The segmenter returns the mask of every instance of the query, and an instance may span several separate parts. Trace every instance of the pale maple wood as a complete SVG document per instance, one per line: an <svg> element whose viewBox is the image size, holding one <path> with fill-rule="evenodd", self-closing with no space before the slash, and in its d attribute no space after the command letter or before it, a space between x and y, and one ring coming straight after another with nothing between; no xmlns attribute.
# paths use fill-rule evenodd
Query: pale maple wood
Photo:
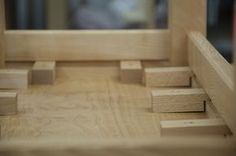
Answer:
<svg viewBox="0 0 236 156"><path fill-rule="evenodd" d="M190 85L190 79L193 74L192 73L191 69L188 67L164 67L160 68L145 68L144 71L144 81L146 85L146 86L151 87L189 87Z"/></svg>
<svg viewBox="0 0 236 156"><path fill-rule="evenodd" d="M37 62L36 61L32 69L32 83L35 84L53 84L55 80L56 76L56 62L40 61Z"/></svg>
<svg viewBox="0 0 236 156"><path fill-rule="evenodd" d="M171 49L170 60L173 66L181 66L186 65L188 64L187 41L187 36L189 32L194 31L198 31L205 35L206 35L207 21L207 0L169 0L169 28L171 32Z"/></svg>
<svg viewBox="0 0 236 156"><path fill-rule="evenodd" d="M121 82L126 83L141 83L142 81L143 69L141 61L121 61L120 64L120 76Z"/></svg>
<svg viewBox="0 0 236 156"><path fill-rule="evenodd" d="M188 50L189 48L189 62L190 66L200 83L207 93L220 114L225 120L228 125L231 129L233 133L236 133L236 124L235 120L236 118L235 107L235 103L232 99L234 91L233 68L220 54L207 40L201 33L193 32L189 34Z"/></svg>
<svg viewBox="0 0 236 156"><path fill-rule="evenodd" d="M0 68L4 67L5 61L5 39L4 35L5 27L5 13L4 0L0 0Z"/></svg>
<svg viewBox="0 0 236 156"><path fill-rule="evenodd" d="M0 94L0 115L12 115L17 113L17 93L13 92L5 92L1 91Z"/></svg>

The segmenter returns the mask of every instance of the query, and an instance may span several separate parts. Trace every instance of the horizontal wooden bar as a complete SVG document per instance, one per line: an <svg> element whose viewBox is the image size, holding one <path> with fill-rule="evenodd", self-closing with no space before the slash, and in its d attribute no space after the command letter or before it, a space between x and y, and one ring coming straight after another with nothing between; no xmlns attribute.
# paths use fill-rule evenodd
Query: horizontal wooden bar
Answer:
<svg viewBox="0 0 236 156"><path fill-rule="evenodd" d="M0 115L12 115L17 113L17 93L11 92L0 92Z"/></svg>
<svg viewBox="0 0 236 156"><path fill-rule="evenodd" d="M166 121L162 121L160 122L161 128L161 135L162 137L185 136L215 136L220 135L218 136L230 135L232 134L230 130L227 125L223 119L201 119L199 120L180 120L172 121L174 120Z"/></svg>
<svg viewBox="0 0 236 156"><path fill-rule="evenodd" d="M116 30L108 31L110 30L100 31L53 31L49 30L47 31L5 31L6 43L6 60L11 61L97 61L130 60L167 60L169 55L170 47L170 34L168 30Z"/></svg>
<svg viewBox="0 0 236 156"><path fill-rule="evenodd" d="M192 70L195 74L200 83L207 93L212 101L212 102L220 114L224 119L230 128L231 128L232 132L236 134L236 121L235 123L236 115L235 111L236 109L235 101L233 101L234 82L233 75L233 69L232 65L227 62L220 54L207 40L201 33L193 32L189 34L188 50L189 52L189 63Z"/></svg>

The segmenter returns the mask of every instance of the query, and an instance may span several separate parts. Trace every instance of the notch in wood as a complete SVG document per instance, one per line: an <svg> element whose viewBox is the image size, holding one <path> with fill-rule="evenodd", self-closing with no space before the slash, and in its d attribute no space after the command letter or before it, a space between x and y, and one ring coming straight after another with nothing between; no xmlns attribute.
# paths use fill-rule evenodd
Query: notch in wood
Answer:
<svg viewBox="0 0 236 156"><path fill-rule="evenodd" d="M142 66L141 61L121 61L120 64L120 76L121 82L126 83L141 83L142 81L142 76L143 70Z"/></svg>

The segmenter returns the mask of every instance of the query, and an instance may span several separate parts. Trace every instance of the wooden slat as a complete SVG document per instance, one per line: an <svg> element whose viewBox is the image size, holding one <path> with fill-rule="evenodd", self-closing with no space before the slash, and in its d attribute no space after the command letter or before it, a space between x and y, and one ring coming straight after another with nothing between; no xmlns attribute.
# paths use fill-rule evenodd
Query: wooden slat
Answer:
<svg viewBox="0 0 236 156"><path fill-rule="evenodd" d="M17 93L11 92L0 92L0 115L12 115L17 113Z"/></svg>
<svg viewBox="0 0 236 156"><path fill-rule="evenodd" d="M207 0L169 0L169 28L171 31L171 51L170 60L172 64L172 65L177 66L182 65L180 66L186 65L188 64L187 53L187 34L192 31L198 31L205 35L206 35L207 17Z"/></svg>
<svg viewBox="0 0 236 156"><path fill-rule="evenodd" d="M120 74L121 82L126 83L141 83L142 81L143 70L141 61L121 61L120 64Z"/></svg>
<svg viewBox="0 0 236 156"><path fill-rule="evenodd" d="M4 41L5 41L4 35L5 27L5 13L4 0L0 0L0 68L4 67L5 61L5 45Z"/></svg>
<svg viewBox="0 0 236 156"><path fill-rule="evenodd" d="M220 135L218 136L230 135L232 134L230 130L224 120L220 119L202 119L198 120L178 120L172 121L174 120L166 121L162 121L160 122L161 128L161 136L164 137L171 137L176 136L174 137L187 136L215 136Z"/></svg>
<svg viewBox="0 0 236 156"><path fill-rule="evenodd" d="M7 69L3 69L1 70L0 71L0 89L15 89L28 88L28 86L30 79L29 71L27 70L17 70Z"/></svg>
<svg viewBox="0 0 236 156"><path fill-rule="evenodd" d="M165 113L187 112L201 112L205 111L205 105L209 100L209 99L206 93L201 89L158 89L152 91L152 100L153 110L154 112Z"/></svg>
<svg viewBox="0 0 236 156"><path fill-rule="evenodd" d="M32 83L35 84L53 84L55 80L56 76L56 62L52 62L42 61L43 62L37 61L39 62L35 62L35 63L32 70Z"/></svg>
<svg viewBox="0 0 236 156"><path fill-rule="evenodd" d="M207 93L220 114L225 120L228 125L231 129L233 133L236 133L236 121L235 123L236 115L235 111L236 107L235 102L232 101L234 87L233 78L233 68L220 54L207 40L201 33L194 32L189 35L189 41L188 45L189 53L189 63L191 68L196 75L200 83Z"/></svg>
<svg viewBox="0 0 236 156"><path fill-rule="evenodd" d="M151 87L189 87L190 85L190 79L192 75L192 72L190 68L188 67L163 67L161 68L146 68L144 71L144 79L146 86Z"/></svg>
<svg viewBox="0 0 236 156"><path fill-rule="evenodd" d="M108 30L104 31L5 31L6 39L6 59L9 61L94 61L129 60L164 60L168 59L168 53L170 49L169 43L170 45L169 30L125 30L111 31Z"/></svg>

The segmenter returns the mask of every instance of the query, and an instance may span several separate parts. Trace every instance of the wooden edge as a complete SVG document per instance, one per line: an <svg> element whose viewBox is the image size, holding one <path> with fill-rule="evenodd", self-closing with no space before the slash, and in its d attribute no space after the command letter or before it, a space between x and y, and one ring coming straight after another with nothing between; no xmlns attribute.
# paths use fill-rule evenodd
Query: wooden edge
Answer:
<svg viewBox="0 0 236 156"><path fill-rule="evenodd" d="M235 135L236 133L236 121L235 123L236 115L235 111L236 109L235 102L232 101L233 94L234 90L233 71L232 65L229 64L211 44L207 40L201 33L195 32L189 33L189 41L188 45L189 55L189 63L192 70L196 76L202 86L206 92L209 96L212 102L217 109L217 110L224 119Z"/></svg>
<svg viewBox="0 0 236 156"><path fill-rule="evenodd" d="M45 31L5 31L6 43L6 60L9 61L109 61L132 60L167 60L170 49L170 32L167 30L104 30L98 31L94 30L72 31L56 31L49 30Z"/></svg>
<svg viewBox="0 0 236 156"><path fill-rule="evenodd" d="M5 63L5 38L4 34L5 28L5 11L4 0L0 0L0 68L4 67Z"/></svg>

